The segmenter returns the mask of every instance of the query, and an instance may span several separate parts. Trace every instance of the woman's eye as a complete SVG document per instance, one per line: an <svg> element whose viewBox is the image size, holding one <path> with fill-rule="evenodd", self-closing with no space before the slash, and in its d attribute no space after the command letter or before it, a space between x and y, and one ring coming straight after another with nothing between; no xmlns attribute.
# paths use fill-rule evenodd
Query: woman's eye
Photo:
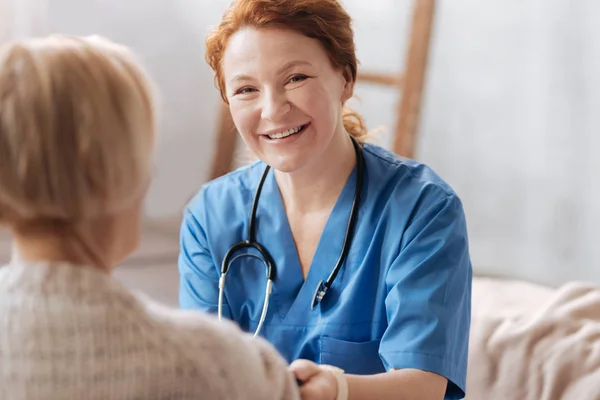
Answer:
<svg viewBox="0 0 600 400"><path fill-rule="evenodd" d="M291 77L289 81L291 83L297 83L305 80L309 77L305 75L296 75L292 77Z"/></svg>
<svg viewBox="0 0 600 400"><path fill-rule="evenodd" d="M255 89L250 87L244 87L235 92L236 95L241 94L247 94L251 93L256 90Z"/></svg>

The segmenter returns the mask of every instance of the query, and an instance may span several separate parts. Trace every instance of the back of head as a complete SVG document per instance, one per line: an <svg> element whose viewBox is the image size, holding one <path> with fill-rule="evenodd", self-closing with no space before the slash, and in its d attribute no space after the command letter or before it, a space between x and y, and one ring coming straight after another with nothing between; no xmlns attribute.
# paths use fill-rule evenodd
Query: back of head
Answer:
<svg viewBox="0 0 600 400"><path fill-rule="evenodd" d="M260 29L272 27L282 27L296 31L308 37L319 40L326 51L333 66L341 70L348 69L351 81L356 82L358 63L356 56L351 17L344 9L338 0L235 0L226 11L219 25L207 38L206 57L208 63L214 71L216 84L224 101L227 102L224 80L221 63L229 38L239 30L245 27L250 27ZM343 118L346 130L355 137L362 141L368 133L361 115L345 106Z"/></svg>
<svg viewBox="0 0 600 400"><path fill-rule="evenodd" d="M137 200L144 190L148 178L155 131L153 102L150 82L127 49L102 38L96 37L79 38L55 35L45 38L14 42L0 48L0 222L16 226L47 221L60 221L68 224L95 218L119 211Z"/></svg>

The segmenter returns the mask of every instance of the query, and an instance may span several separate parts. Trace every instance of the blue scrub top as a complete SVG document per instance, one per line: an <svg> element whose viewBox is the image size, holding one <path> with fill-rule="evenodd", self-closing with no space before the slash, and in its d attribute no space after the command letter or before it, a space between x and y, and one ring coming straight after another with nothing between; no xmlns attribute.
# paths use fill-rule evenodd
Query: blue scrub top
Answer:
<svg viewBox="0 0 600 400"><path fill-rule="evenodd" d="M425 165L398 156L378 146L367 144L363 147L366 168L355 235L347 259L321 304L311 311L311 301L319 281L327 279L339 257L355 192L356 167L350 176L326 224L305 281L277 184L271 171L265 182L257 213L257 240L267 248L276 263L276 274L268 314L261 333L290 362L299 358L337 366L352 374L375 374L394 368L413 368L435 372L448 378L447 399L463 398L465 393L470 322L472 271L468 247L467 227L461 202L451 187ZM266 164L257 162L205 184L187 207L181 230L181 250L179 258L181 307L216 313L221 262L230 246L247 238L248 223L253 196ZM263 264L251 257L243 257L233 263L227 275L223 315L237 322L242 329L252 332L256 329L262 309L266 283L266 272Z"/></svg>

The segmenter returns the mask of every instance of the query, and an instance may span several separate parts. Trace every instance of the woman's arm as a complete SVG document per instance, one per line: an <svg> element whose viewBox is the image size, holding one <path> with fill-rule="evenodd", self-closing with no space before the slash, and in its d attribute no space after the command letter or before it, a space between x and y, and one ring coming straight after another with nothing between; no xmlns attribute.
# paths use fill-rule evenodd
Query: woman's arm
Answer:
<svg viewBox="0 0 600 400"><path fill-rule="evenodd" d="M434 373L412 369L395 370L385 373L364 376L358 375L342 375L345 381L346 389L338 387L338 381L332 372L321 368L317 364L304 360L299 360L291 364L290 368L302 383L301 394L303 400L369 400L373 399L384 400L444 400L447 384L447 379L440 375ZM340 395L347 392L347 397Z"/></svg>
<svg viewBox="0 0 600 400"><path fill-rule="evenodd" d="M470 260L466 222L460 198L453 194L442 196L433 192L424 194L413 212L413 217L402 235L400 252L388 269L385 280L388 289L385 301L387 319L388 323L379 345L379 355L387 371L399 370L385 377L390 379L395 375L398 386L407 385L406 390L419 389L421 383L435 387L437 382L444 382L445 396L454 399L463 398L465 393L470 323L472 269Z"/></svg>
<svg viewBox="0 0 600 400"><path fill-rule="evenodd" d="M440 375L433 373L419 370L409 369L396 370L385 373L367 376L351 375L344 375L348 383L349 400L365 400L369 399L392 400L443 400L445 394L447 383L447 379Z"/></svg>
<svg viewBox="0 0 600 400"><path fill-rule="evenodd" d="M213 317L204 313L187 310L173 310L164 306L151 304L150 310L156 322L153 326L165 327L155 341L159 345L166 362L174 359L179 361L175 366L177 373L177 385L184 388L181 393L191 395L195 398L220 399L275 400L300 400L300 394L294 375L289 371L287 362L270 343L263 339L244 332L231 320L218 321Z"/></svg>
<svg viewBox="0 0 600 400"><path fill-rule="evenodd" d="M204 208L204 192L201 191L191 204L190 208L186 208L180 231L180 251L178 259L178 267L180 276L179 297L179 304L182 309L195 309L213 314L217 313L219 285L219 273L209 249L207 237L204 227L202 215ZM230 310L225 297L223 303L223 317L231 318Z"/></svg>

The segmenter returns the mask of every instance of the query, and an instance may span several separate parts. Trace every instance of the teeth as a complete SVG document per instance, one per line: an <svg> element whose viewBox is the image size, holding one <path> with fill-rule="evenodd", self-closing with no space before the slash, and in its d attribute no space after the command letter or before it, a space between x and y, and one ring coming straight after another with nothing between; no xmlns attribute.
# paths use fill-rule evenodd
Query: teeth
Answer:
<svg viewBox="0 0 600 400"><path fill-rule="evenodd" d="M286 131L280 132L274 134L268 135L270 139L279 139L287 137L300 131L302 127L301 126L299 127L290 129Z"/></svg>

